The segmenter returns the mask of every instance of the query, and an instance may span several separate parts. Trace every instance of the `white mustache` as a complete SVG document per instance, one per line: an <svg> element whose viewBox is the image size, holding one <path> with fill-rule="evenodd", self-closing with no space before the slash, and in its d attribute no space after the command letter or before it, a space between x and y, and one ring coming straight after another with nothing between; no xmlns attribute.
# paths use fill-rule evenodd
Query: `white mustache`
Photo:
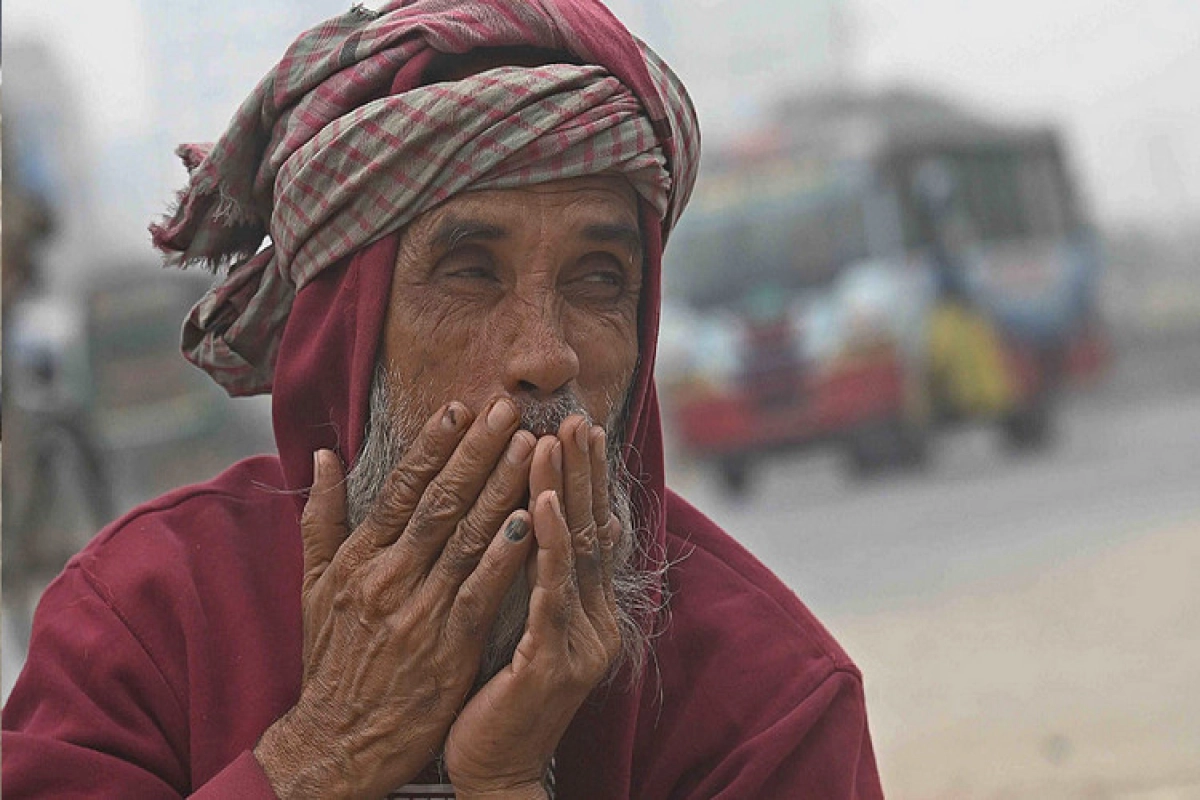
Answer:
<svg viewBox="0 0 1200 800"><path fill-rule="evenodd" d="M520 413L520 428L528 431L539 437L556 433L563 422L571 415L582 415L590 426L593 421L581 402L571 392L562 392L550 401L538 401L527 398L516 399Z"/></svg>

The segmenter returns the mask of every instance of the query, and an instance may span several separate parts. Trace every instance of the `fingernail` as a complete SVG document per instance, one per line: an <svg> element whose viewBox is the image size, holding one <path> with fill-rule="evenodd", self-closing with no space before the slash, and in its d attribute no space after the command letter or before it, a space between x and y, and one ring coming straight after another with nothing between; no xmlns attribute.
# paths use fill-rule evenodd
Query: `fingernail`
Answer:
<svg viewBox="0 0 1200 800"><path fill-rule="evenodd" d="M559 441L555 441L552 446L551 453L551 459L553 467L556 471L561 473L562 467L562 447Z"/></svg>
<svg viewBox="0 0 1200 800"><path fill-rule="evenodd" d="M594 445L596 449L603 453L606 453L606 434L603 428L599 426L596 426L592 429L595 434L595 441Z"/></svg>
<svg viewBox="0 0 1200 800"><path fill-rule="evenodd" d="M588 453L588 444L589 426L585 423L581 422L577 427L575 437L578 448L584 453Z"/></svg>
<svg viewBox="0 0 1200 800"><path fill-rule="evenodd" d="M534 445L530 443L531 436L524 431L519 431L514 436L507 449L506 454L506 458L507 462L513 465L519 465L526 461L532 451Z"/></svg>
<svg viewBox="0 0 1200 800"><path fill-rule="evenodd" d="M562 515L561 504L557 492L550 490L551 496L549 501L555 514Z"/></svg>
<svg viewBox="0 0 1200 800"><path fill-rule="evenodd" d="M460 425L463 418L465 409L458 402L452 402L445 410L442 417L442 425L445 430L450 431L456 430Z"/></svg>
<svg viewBox="0 0 1200 800"><path fill-rule="evenodd" d="M321 459L319 450L313 452L313 484L315 485L319 482L320 474L320 465Z"/></svg>
<svg viewBox="0 0 1200 800"><path fill-rule="evenodd" d="M512 542L521 542L529 532L529 525L523 516L516 516L509 521L505 529L505 537Z"/></svg>
<svg viewBox="0 0 1200 800"><path fill-rule="evenodd" d="M494 404L487 417L487 427L493 432L500 432L511 426L516 420L516 410L512 402L506 398L502 398Z"/></svg>

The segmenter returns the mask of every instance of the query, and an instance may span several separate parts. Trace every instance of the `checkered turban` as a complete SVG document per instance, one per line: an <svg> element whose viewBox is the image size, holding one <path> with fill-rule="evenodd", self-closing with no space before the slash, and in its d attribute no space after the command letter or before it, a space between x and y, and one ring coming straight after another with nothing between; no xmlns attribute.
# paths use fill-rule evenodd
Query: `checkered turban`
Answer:
<svg viewBox="0 0 1200 800"><path fill-rule="evenodd" d="M178 150L191 176L172 215L150 229L155 243L175 265L202 264L227 274L190 313L183 335L184 355L235 396L270 392L281 335L296 293L320 272L449 198L465 191L516 187L605 172L622 173L662 221L664 238L687 202L695 177L699 140L693 108L677 78L647 46L625 33L638 56L634 74L620 74L590 36L587 15L604 14L604 25L620 26L602 6L578 0L403 0L375 12L358 7L303 34L240 108L216 145L184 145ZM421 85L420 74L435 53L464 53L476 48L522 46L568 53L583 65L556 64L534 67L498 67L456 81Z"/></svg>

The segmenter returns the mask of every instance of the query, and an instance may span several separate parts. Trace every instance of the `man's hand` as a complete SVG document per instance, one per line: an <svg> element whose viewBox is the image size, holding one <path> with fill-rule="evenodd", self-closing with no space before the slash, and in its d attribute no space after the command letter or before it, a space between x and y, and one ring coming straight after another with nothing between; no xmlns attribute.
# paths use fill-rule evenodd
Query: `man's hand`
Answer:
<svg viewBox="0 0 1200 800"><path fill-rule="evenodd" d="M536 559L530 570L531 596L528 624L510 665L497 674L466 704L450 732L445 751L448 772L459 798L542 797L542 779L556 747L582 702L608 671L621 646L612 578L614 544L620 534L620 524L610 511L604 432L573 416L561 425L558 436L542 437L535 450L530 477L531 513L537 546Z"/></svg>
<svg viewBox="0 0 1200 800"><path fill-rule="evenodd" d="M436 756L475 678L483 646L503 597L529 553L529 513L516 509L527 488L535 439L529 432L516 432L518 416L513 402L501 398L472 421L469 409L455 401L433 416L391 475L365 522L353 532L347 531L344 477L339 461L329 450L315 453L314 484L301 520L304 554L302 601L304 624L304 678L298 703L266 731L254 751L279 797L379 797L405 783Z"/></svg>

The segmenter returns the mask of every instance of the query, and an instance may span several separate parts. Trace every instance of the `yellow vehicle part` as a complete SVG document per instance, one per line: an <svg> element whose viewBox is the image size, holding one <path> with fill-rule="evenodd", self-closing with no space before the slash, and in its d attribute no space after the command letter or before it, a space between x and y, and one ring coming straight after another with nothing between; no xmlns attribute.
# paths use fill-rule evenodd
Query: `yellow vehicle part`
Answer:
<svg viewBox="0 0 1200 800"><path fill-rule="evenodd" d="M933 309L929 330L929 359L940 401L947 404L956 414L969 417L998 417L1011 412L1015 405L1017 393L1005 364L1003 344L991 320L977 310L957 302L941 302Z"/></svg>

